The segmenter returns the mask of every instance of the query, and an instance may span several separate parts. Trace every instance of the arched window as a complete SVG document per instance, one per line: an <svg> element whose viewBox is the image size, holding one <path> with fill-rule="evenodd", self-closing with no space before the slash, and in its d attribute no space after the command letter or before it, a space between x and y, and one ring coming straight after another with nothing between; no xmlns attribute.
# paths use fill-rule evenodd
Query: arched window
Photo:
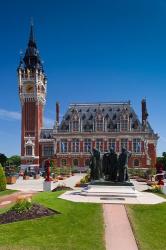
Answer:
<svg viewBox="0 0 166 250"><path fill-rule="evenodd" d="M139 161L140 160L136 159L134 161L134 167L139 167Z"/></svg>
<svg viewBox="0 0 166 250"><path fill-rule="evenodd" d="M72 140L72 152L79 152L79 139L76 138Z"/></svg>
<svg viewBox="0 0 166 250"><path fill-rule="evenodd" d="M67 160L66 159L62 159L61 162L61 166L67 166Z"/></svg>
<svg viewBox="0 0 166 250"><path fill-rule="evenodd" d="M26 155L28 156L32 156L32 146L26 146Z"/></svg>
<svg viewBox="0 0 166 250"><path fill-rule="evenodd" d="M73 162L73 166L78 167L78 159L74 159Z"/></svg>

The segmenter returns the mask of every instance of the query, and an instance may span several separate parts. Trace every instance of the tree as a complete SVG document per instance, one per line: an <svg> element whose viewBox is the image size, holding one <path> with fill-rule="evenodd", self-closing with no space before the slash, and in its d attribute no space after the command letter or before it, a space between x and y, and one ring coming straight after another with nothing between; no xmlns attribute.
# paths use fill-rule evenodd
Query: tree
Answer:
<svg viewBox="0 0 166 250"><path fill-rule="evenodd" d="M6 179L4 171L2 166L0 163L0 191L2 191L6 190Z"/></svg>
<svg viewBox="0 0 166 250"><path fill-rule="evenodd" d="M7 160L7 158L5 154L0 153L0 164L4 167L5 167Z"/></svg>
<svg viewBox="0 0 166 250"><path fill-rule="evenodd" d="M17 167L20 166L21 162L21 157L17 155L15 155L11 156L9 159L8 157L8 161L7 159L9 165L13 165Z"/></svg>
<svg viewBox="0 0 166 250"><path fill-rule="evenodd" d="M162 163L165 171L166 169L166 152L163 152L162 157L158 157L157 160L157 162Z"/></svg>

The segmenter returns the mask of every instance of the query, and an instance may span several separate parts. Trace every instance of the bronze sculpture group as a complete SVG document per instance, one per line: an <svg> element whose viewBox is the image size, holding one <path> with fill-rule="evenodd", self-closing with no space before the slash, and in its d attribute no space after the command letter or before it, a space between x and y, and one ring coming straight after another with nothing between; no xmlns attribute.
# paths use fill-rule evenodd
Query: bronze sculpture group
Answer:
<svg viewBox="0 0 166 250"><path fill-rule="evenodd" d="M128 158L129 158L131 154L124 148L122 148L122 150L119 156L119 158L113 148L110 149L110 152L106 152L101 160L100 151L94 148L92 152L91 151L90 168L90 180L92 181L104 179L105 181L118 182L126 182L129 180L128 175Z"/></svg>

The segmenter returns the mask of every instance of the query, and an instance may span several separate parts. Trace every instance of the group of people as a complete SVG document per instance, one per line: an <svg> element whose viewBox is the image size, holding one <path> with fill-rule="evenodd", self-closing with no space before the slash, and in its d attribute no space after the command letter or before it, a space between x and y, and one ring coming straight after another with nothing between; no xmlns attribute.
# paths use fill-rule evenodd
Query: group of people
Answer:
<svg viewBox="0 0 166 250"><path fill-rule="evenodd" d="M106 152L101 160L100 151L94 148L91 153L90 166L90 179L93 180L98 180L103 179L107 181L117 182L123 182L128 181L128 158L129 158L131 154L124 148L122 148L122 152L120 153L119 158L113 148L110 149L110 152Z"/></svg>

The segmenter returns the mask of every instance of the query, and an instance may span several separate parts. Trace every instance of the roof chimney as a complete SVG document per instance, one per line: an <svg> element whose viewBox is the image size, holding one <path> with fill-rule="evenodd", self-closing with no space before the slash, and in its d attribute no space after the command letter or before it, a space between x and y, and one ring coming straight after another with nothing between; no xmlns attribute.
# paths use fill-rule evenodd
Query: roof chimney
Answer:
<svg viewBox="0 0 166 250"><path fill-rule="evenodd" d="M142 103L142 124L144 130L146 128L148 115L146 103L146 99L143 99L141 105Z"/></svg>
<svg viewBox="0 0 166 250"><path fill-rule="evenodd" d="M56 124L59 125L59 119L60 107L59 102L56 102Z"/></svg>

